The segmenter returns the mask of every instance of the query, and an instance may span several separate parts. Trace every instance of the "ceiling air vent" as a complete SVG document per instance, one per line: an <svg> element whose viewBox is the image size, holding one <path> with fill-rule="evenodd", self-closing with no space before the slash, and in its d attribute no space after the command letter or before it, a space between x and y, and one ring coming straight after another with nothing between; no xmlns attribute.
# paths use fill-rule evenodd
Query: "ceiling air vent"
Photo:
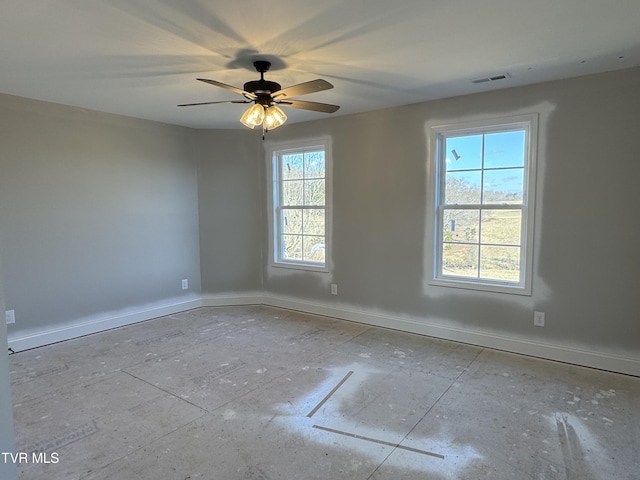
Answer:
<svg viewBox="0 0 640 480"><path fill-rule="evenodd" d="M472 80L472 83L476 84L490 82L507 79L511 77L508 73L504 73L502 74L498 74Z"/></svg>

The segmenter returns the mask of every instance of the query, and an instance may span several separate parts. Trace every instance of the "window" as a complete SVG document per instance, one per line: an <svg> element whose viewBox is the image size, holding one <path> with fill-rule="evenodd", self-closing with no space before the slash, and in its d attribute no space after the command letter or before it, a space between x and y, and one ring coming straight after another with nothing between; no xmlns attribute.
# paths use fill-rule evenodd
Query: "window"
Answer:
<svg viewBox="0 0 640 480"><path fill-rule="evenodd" d="M271 149L273 186L273 263L278 266L316 270L326 270L329 246L328 241L328 230L330 214L330 160L329 143L327 139L319 141L275 149Z"/></svg>
<svg viewBox="0 0 640 480"><path fill-rule="evenodd" d="M537 116L529 115L496 122L432 128L435 172L435 254L433 284L512 293L531 294L531 275L535 178L535 159L534 150Z"/></svg>

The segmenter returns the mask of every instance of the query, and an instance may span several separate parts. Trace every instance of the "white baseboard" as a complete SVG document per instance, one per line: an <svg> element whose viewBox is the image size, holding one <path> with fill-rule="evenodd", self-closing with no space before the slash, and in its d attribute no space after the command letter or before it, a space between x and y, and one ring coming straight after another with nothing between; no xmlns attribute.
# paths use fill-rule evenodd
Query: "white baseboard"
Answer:
<svg viewBox="0 0 640 480"><path fill-rule="evenodd" d="M262 292L254 291L255 292L216 294L206 294L201 297L201 305L206 307L252 305L266 305L264 295Z"/></svg>
<svg viewBox="0 0 640 480"><path fill-rule="evenodd" d="M349 306L324 304L288 297L273 295L264 295L264 305L301 311L376 326L429 336L530 356L636 376L640 376L640 358L607 352L597 352L577 347L532 341L525 338L483 332L432 323L420 318L395 316L391 314L355 309Z"/></svg>
<svg viewBox="0 0 640 480"><path fill-rule="evenodd" d="M66 324L48 328L26 331L21 331L8 335L8 346L15 352L22 351L111 329L124 326L199 307L201 306L201 297L192 297L187 299L176 299L163 302L115 312L109 312L87 318L75 320Z"/></svg>
<svg viewBox="0 0 640 480"><path fill-rule="evenodd" d="M257 292L218 294L166 302L80 320L61 326L29 332L19 332L8 336L9 347L17 352L90 334L200 307L251 305L263 305L277 307L408 332L536 357L636 376L640 376L640 357L600 351L596 352L585 348L532 341L525 338L477 331L429 322L423 318L395 315L390 313L354 308L348 305L323 303L290 297Z"/></svg>

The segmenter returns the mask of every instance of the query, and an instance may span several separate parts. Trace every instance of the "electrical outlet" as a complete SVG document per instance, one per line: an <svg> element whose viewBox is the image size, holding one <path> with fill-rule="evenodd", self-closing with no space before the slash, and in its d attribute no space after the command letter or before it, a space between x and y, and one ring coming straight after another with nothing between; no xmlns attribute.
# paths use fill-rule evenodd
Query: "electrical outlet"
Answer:
<svg viewBox="0 0 640 480"><path fill-rule="evenodd" d="M331 294L334 295L338 295L338 288L337 284L331 284Z"/></svg>
<svg viewBox="0 0 640 480"><path fill-rule="evenodd" d="M545 325L545 313L536 311L534 313L534 326L544 327Z"/></svg>
<svg viewBox="0 0 640 480"><path fill-rule="evenodd" d="M6 324L14 324L15 322L15 310L9 310L5 312Z"/></svg>
<svg viewBox="0 0 640 480"><path fill-rule="evenodd" d="M187 290L188 288L188 279L183 279L182 282L182 290Z"/></svg>

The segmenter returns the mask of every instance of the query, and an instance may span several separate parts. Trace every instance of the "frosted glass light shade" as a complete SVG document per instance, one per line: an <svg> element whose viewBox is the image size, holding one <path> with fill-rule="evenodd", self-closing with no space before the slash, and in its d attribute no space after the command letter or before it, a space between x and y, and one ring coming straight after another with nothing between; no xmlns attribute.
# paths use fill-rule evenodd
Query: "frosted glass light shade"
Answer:
<svg viewBox="0 0 640 480"><path fill-rule="evenodd" d="M272 130L280 126L286 122L287 118L282 110L276 106L271 106L266 109L264 117L264 129L267 131Z"/></svg>
<svg viewBox="0 0 640 480"><path fill-rule="evenodd" d="M240 122L249 128L253 129L257 126L262 124L265 116L265 110L262 104L254 104L244 113L240 119Z"/></svg>

